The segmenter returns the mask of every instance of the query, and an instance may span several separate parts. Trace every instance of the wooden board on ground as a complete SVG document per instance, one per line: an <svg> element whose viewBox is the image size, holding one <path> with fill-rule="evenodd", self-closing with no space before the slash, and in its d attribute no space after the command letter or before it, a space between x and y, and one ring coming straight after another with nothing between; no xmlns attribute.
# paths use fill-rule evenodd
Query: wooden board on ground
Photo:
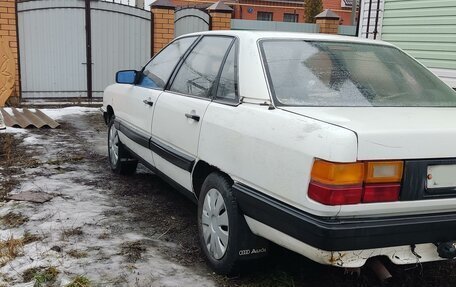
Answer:
<svg viewBox="0 0 456 287"><path fill-rule="evenodd" d="M37 203L43 203L48 201L52 199L54 196L48 193L42 192L24 191L20 193L8 195L6 198L7 200L24 201L32 202Z"/></svg>

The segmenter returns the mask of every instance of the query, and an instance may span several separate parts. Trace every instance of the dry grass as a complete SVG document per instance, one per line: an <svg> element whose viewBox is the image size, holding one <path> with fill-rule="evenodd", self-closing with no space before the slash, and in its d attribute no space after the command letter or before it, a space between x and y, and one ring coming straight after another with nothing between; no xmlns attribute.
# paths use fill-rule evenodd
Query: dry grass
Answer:
<svg viewBox="0 0 456 287"><path fill-rule="evenodd" d="M42 237L36 234L33 234L29 232L25 232L23 236L23 244L25 245L34 242L39 241L43 238Z"/></svg>
<svg viewBox="0 0 456 287"><path fill-rule="evenodd" d="M8 262L12 260L18 256L21 253L23 245L24 245L23 238L15 238L11 235L8 239L4 240L0 240L0 267L5 265Z"/></svg>
<svg viewBox="0 0 456 287"><path fill-rule="evenodd" d="M70 237L76 236L80 236L83 235L83 232L81 227L78 227L74 228L64 229L61 235L61 239L64 240L65 240Z"/></svg>
<svg viewBox="0 0 456 287"><path fill-rule="evenodd" d="M133 241L135 242L126 242L121 245L121 254L125 256L126 257L128 262L135 262L142 257L142 253L146 251L146 249L141 242L137 241Z"/></svg>
<svg viewBox="0 0 456 287"><path fill-rule="evenodd" d="M87 252L81 251L79 251L74 249L69 251L68 250L67 254L72 257L79 259L80 258L84 258L88 256Z"/></svg>
<svg viewBox="0 0 456 287"><path fill-rule="evenodd" d="M51 283L55 282L56 279L59 273L58 268L52 266L47 268L39 267L31 268L26 270L22 275L24 282L29 282L33 280L34 280L34 287L48 286L50 282Z"/></svg>
<svg viewBox="0 0 456 287"><path fill-rule="evenodd" d="M73 278L72 282L66 285L65 287L89 287L91 286L91 282L90 281L87 277L83 276L75 276L77 277Z"/></svg>
<svg viewBox="0 0 456 287"><path fill-rule="evenodd" d="M82 161L85 158L82 156L78 155L76 156L66 156L59 158L51 160L48 160L46 163L50 165L61 165L65 163L73 163Z"/></svg>
<svg viewBox="0 0 456 287"><path fill-rule="evenodd" d="M0 220L3 224L5 226L9 228L14 228L19 226L23 224L28 221L28 218L19 213L15 213L11 212L1 218Z"/></svg>
<svg viewBox="0 0 456 287"><path fill-rule="evenodd" d="M4 200L6 196L19 182L10 175L19 175L25 167L35 167L40 164L38 160L34 159L28 155L20 145L21 141L10 134L6 134L2 133L0 136L0 160L2 169L0 171L0 179L2 179L0 183L0 200Z"/></svg>
<svg viewBox="0 0 456 287"><path fill-rule="evenodd" d="M7 166L11 165L14 157L13 156L14 152L15 140L13 136L9 134L1 134L0 137L0 159L2 159L4 164Z"/></svg>

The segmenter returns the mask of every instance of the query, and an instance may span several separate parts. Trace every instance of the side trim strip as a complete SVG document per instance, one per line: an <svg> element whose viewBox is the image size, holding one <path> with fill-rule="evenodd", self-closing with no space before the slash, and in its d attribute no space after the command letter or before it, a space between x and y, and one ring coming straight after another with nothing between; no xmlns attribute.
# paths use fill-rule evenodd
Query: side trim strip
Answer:
<svg viewBox="0 0 456 287"><path fill-rule="evenodd" d="M156 139L151 139L149 148L161 157L173 164L189 172L191 172L195 163L195 159L188 156L164 144L160 142Z"/></svg>
<svg viewBox="0 0 456 287"><path fill-rule="evenodd" d="M133 141L140 145L144 147L149 148L149 143L150 137L146 134L126 124L122 121L121 121L117 119L115 121L115 126L126 136Z"/></svg>
<svg viewBox="0 0 456 287"><path fill-rule="evenodd" d="M118 119L116 119L114 123L117 129L130 139L140 145L151 150L159 156L180 168L181 168L189 172L193 170L195 159L186 155L163 143L156 139L153 139L149 136Z"/></svg>

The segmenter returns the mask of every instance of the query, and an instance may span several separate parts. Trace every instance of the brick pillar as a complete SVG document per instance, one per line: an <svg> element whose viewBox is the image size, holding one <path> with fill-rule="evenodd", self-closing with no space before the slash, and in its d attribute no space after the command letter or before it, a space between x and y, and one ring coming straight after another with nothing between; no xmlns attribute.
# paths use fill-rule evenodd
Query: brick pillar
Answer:
<svg viewBox="0 0 456 287"><path fill-rule="evenodd" d="M9 97L16 97L9 100L17 104L20 96L19 69L19 58L18 47L17 30L16 7L15 0L0 0L0 67L2 70L0 76L0 105L1 107L8 98Z"/></svg>
<svg viewBox="0 0 456 287"><path fill-rule="evenodd" d="M320 28L320 33L333 34L338 34L338 30L339 22L340 17L332 11L330 9L326 9L321 13L316 16L315 15L316 23L317 24L318 24Z"/></svg>
<svg viewBox="0 0 456 287"><path fill-rule="evenodd" d="M157 0L151 4L152 20L153 20L151 32L152 31L151 39L152 37L152 52L154 56L158 52L171 41L174 37L174 22L175 6L168 0Z"/></svg>
<svg viewBox="0 0 456 287"><path fill-rule="evenodd" d="M221 1L218 1L210 6L206 9L208 12L211 18L210 25L210 30L230 30L231 28L231 21L233 9L225 4Z"/></svg>

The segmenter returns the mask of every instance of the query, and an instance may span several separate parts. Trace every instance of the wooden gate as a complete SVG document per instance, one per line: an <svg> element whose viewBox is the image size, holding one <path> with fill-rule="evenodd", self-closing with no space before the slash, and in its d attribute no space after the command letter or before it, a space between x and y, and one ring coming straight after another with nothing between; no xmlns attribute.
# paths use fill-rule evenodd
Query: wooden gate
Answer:
<svg viewBox="0 0 456 287"><path fill-rule="evenodd" d="M175 37L194 32L209 31L209 24L210 18L209 14L204 11L194 8L184 8L176 10L174 24L175 22Z"/></svg>

